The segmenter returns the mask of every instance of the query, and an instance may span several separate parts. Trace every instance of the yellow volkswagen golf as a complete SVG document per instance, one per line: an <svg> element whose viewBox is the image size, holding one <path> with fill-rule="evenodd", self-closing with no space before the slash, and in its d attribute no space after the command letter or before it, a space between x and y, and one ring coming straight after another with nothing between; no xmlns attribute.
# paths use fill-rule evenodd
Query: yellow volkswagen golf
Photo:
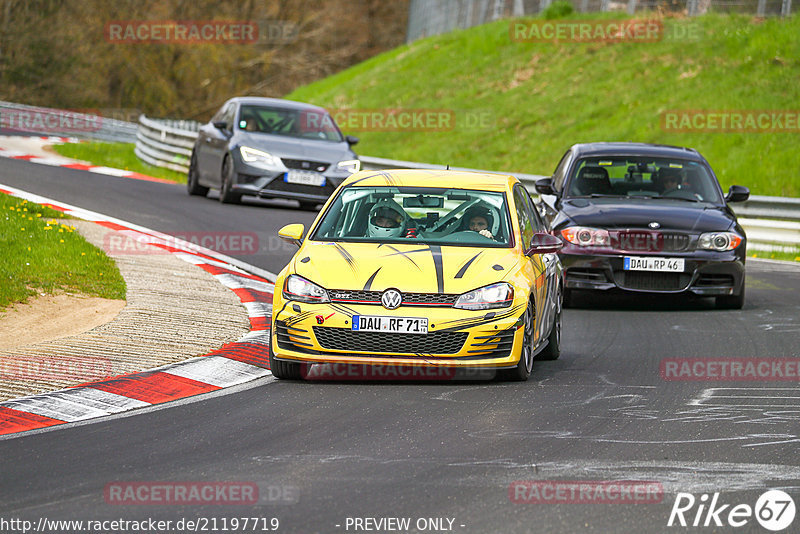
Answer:
<svg viewBox="0 0 800 534"><path fill-rule="evenodd" d="M270 362L275 378L304 379L314 364L342 364L385 368L490 369L511 380L527 380L535 359L557 359L560 351L562 284L562 269L556 253L563 242L547 232L524 186L513 176L454 171L393 170L358 172L343 182L329 199L306 234L303 224L290 224L278 231L279 236L301 247L277 278L273 303ZM396 373L398 377L419 375Z"/></svg>

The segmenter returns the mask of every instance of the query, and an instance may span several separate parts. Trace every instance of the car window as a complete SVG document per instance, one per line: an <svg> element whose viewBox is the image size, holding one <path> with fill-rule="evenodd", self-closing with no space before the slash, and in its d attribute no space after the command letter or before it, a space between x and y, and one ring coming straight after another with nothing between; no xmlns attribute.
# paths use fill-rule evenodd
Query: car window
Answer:
<svg viewBox="0 0 800 534"><path fill-rule="evenodd" d="M408 242L412 238L416 243L461 246L511 247L514 242L509 222L508 209L505 193L499 192L459 189L404 187L367 187L351 186L343 189L325 212L311 236L311 240L332 241L383 242Z"/></svg>
<svg viewBox="0 0 800 534"><path fill-rule="evenodd" d="M660 158L637 156L603 156L582 158L574 166L566 188L566 197L607 196L646 198L667 198L698 202L707 202L718 203L722 201L719 186L707 166L701 162L672 158Z"/></svg>
<svg viewBox="0 0 800 534"><path fill-rule="evenodd" d="M536 228L536 219L531 206L528 201L528 194L521 185L517 185L514 189L514 199L517 218L523 242L523 247L529 247L534 234L538 231Z"/></svg>
<svg viewBox="0 0 800 534"><path fill-rule="evenodd" d="M222 120L226 123L227 129L232 130L234 126L234 120L237 105L235 103L231 103L225 110Z"/></svg>
<svg viewBox="0 0 800 534"><path fill-rule="evenodd" d="M238 128L248 131L300 138L311 139L334 142L343 142L342 134L331 115L326 112L313 109L299 109L246 104L242 106L237 125Z"/></svg>
<svg viewBox="0 0 800 534"><path fill-rule="evenodd" d="M226 103L217 111L213 117L212 116L211 122L215 122L222 121L224 116L225 112L231 104L230 103Z"/></svg>
<svg viewBox="0 0 800 534"><path fill-rule="evenodd" d="M564 181L566 176L566 172L573 158L571 150L568 150L562 158L553 174L553 188L557 191L561 191L563 187Z"/></svg>

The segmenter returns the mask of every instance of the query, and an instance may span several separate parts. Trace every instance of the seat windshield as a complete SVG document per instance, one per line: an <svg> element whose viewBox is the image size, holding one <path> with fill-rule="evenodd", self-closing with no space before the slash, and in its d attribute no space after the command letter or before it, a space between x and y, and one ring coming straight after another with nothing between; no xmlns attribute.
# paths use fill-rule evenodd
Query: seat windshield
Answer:
<svg viewBox="0 0 800 534"><path fill-rule="evenodd" d="M256 105L242 105L239 116L238 125L239 129L249 132L262 133L308 139L312 139L335 142L342 142L343 138L341 132L331 116L327 113L320 112L315 110L260 106Z"/></svg>
<svg viewBox="0 0 800 534"><path fill-rule="evenodd" d="M701 203L722 203L722 198L716 180L703 163L683 159L605 156L585 158L577 162L566 188L566 197L627 197L680 200Z"/></svg>
<svg viewBox="0 0 800 534"><path fill-rule="evenodd" d="M424 243L429 244L462 246L507 247L514 246L510 229L506 197L504 193L461 189L394 187L364 187L352 186L343 189L326 211L310 239L320 241Z"/></svg>

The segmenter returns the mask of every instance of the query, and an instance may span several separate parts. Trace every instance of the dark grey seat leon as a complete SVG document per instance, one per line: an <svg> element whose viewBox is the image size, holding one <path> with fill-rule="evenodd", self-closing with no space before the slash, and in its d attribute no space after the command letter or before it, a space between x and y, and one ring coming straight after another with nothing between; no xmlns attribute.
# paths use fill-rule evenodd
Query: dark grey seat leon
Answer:
<svg viewBox="0 0 800 534"><path fill-rule="evenodd" d="M224 203L238 203L243 195L251 195L263 198L285 198L299 201L301 208L312 209L325 202L341 181L360 169L360 161L350 147L358 142L358 138L343 135L330 113L318 106L288 100L257 97L238 97L227 100L210 121L201 127L192 150L187 182L189 195L206 195L211 188L219 190L219 200Z"/></svg>

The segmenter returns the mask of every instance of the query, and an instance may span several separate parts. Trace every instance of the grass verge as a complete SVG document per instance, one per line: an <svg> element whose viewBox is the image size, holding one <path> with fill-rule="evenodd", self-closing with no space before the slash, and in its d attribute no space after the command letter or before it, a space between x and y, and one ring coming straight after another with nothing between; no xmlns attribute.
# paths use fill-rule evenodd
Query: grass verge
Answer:
<svg viewBox="0 0 800 534"><path fill-rule="evenodd" d="M0 256L0 311L14 303L23 302L40 292L52 294L62 291L113 299L125 299L126 285L113 260L102 251L89 243L68 224L56 220L65 218L64 214L53 209L0 193Z"/></svg>
<svg viewBox="0 0 800 534"><path fill-rule="evenodd" d="M134 153L134 143L82 142L80 143L71 143L59 144L52 147L57 153L63 156L89 162L93 164L131 171L158 178L166 179L180 183L186 183L186 174L168 169L153 166L143 162Z"/></svg>

